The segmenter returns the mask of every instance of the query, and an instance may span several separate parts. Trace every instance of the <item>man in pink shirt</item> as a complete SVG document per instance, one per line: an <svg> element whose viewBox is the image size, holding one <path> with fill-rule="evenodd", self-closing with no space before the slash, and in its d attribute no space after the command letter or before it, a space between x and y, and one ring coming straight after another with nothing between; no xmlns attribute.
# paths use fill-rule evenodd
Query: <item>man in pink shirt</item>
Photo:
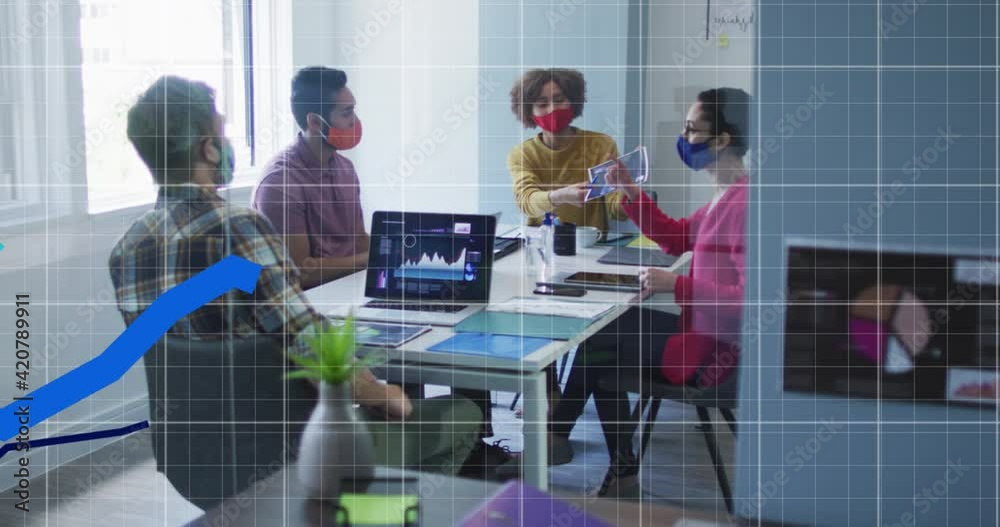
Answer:
<svg viewBox="0 0 1000 527"><path fill-rule="evenodd" d="M291 100L292 112L301 130L295 142L279 154L265 167L252 197L252 206L271 221L277 232L282 236L291 258L301 271L303 288L308 288L340 278L364 268L368 259L368 240L360 198L360 183L352 162L340 153L359 144L361 137L361 123L355 113L356 100L347 85L347 76L343 71L319 66L301 69L293 79Z"/></svg>
<svg viewBox="0 0 1000 527"><path fill-rule="evenodd" d="M361 140L362 126L355 113L356 100L347 85L347 76L343 71L314 65L300 70L292 81L292 112L301 130L296 141L273 159L265 168L252 198L252 207L269 219L284 240L291 258L300 269L302 286L307 289L353 273L367 266L369 241L360 200L360 183L353 164L340 153L356 146ZM494 467L509 460L510 456L500 445L478 442L463 476L484 476ZM487 416L482 436L492 435L489 391L456 389L456 393L471 399ZM405 385L404 389L410 398L423 398L419 385Z"/></svg>

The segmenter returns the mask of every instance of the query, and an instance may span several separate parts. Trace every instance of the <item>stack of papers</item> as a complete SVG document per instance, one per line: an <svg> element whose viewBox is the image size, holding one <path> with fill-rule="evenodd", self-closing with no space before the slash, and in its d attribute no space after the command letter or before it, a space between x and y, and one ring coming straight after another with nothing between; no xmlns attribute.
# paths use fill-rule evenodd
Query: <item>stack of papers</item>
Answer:
<svg viewBox="0 0 1000 527"><path fill-rule="evenodd" d="M428 325L410 325L393 323L361 321L355 320L356 343L360 346L365 346L395 348L427 332L431 331L432 327ZM333 323L338 326L343 324L343 319L332 319Z"/></svg>
<svg viewBox="0 0 1000 527"><path fill-rule="evenodd" d="M515 297L502 303L492 304L488 307L488 311L494 312L554 316L592 320L601 316L614 308L615 304L607 303L591 302L549 298L531 297Z"/></svg>

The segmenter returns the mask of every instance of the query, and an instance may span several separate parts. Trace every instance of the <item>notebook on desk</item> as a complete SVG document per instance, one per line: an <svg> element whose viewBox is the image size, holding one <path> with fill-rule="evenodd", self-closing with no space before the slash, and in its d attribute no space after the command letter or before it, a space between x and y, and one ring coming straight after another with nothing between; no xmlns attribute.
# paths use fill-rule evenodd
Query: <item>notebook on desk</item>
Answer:
<svg viewBox="0 0 1000 527"><path fill-rule="evenodd" d="M675 263L677 258L667 254L657 248L645 248L627 247L613 247L597 261L603 264L619 265L669 267Z"/></svg>
<svg viewBox="0 0 1000 527"><path fill-rule="evenodd" d="M551 343L551 339L509 335L462 332L428 348L431 351L497 357L507 359L520 359L534 352Z"/></svg>
<svg viewBox="0 0 1000 527"><path fill-rule="evenodd" d="M514 526L535 527L549 527L555 525L566 527L611 527L608 523L588 515L577 506L563 502L540 490L515 482L510 482L480 508L462 520L459 527L510 527Z"/></svg>
<svg viewBox="0 0 1000 527"><path fill-rule="evenodd" d="M496 312L486 310L476 313L467 318L454 327L455 331L462 333L472 333L492 335L506 335L536 338L550 340L568 340L582 333L592 323L591 319L546 315L538 315L518 313Z"/></svg>

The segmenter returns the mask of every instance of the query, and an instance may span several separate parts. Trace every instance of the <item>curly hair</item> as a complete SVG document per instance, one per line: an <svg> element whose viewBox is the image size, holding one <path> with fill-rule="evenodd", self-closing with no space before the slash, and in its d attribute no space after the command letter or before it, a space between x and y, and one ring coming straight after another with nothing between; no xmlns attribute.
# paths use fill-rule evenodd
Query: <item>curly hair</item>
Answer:
<svg viewBox="0 0 1000 527"><path fill-rule="evenodd" d="M532 106L540 95L544 86L551 81L557 84L566 98L570 101L574 114L574 118L581 116L586 98L586 83L582 74L578 70L552 68L550 69L535 69L526 72L515 82L510 92L511 110L525 128L533 128L537 126L532 118L533 114Z"/></svg>

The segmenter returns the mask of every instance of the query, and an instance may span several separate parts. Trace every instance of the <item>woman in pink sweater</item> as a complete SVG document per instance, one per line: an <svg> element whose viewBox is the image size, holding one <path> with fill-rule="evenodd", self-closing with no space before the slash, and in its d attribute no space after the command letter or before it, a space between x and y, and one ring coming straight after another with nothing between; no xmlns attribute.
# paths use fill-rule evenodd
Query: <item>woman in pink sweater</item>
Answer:
<svg viewBox="0 0 1000 527"><path fill-rule="evenodd" d="M640 190L621 166L610 171L607 181L624 192L623 209L646 236L671 255L693 252L688 276L682 276L660 268L642 269L640 278L645 294L672 292L682 309L680 317L643 307L633 308L580 346L559 405L552 417L552 464L568 463L573 457L568 437L589 396L594 395L612 463L601 493L618 493L635 486L639 466L630 444L636 425L631 420L627 395L598 388L598 379L617 373L622 380L640 375L646 381L708 387L726 380L738 363L745 271L745 237L748 196L748 174L742 160L749 148L749 95L740 89L722 88L701 92L687 114L684 130L677 142L678 154L688 167L710 173L716 190L713 200L687 218L675 219L665 215L647 195Z"/></svg>

